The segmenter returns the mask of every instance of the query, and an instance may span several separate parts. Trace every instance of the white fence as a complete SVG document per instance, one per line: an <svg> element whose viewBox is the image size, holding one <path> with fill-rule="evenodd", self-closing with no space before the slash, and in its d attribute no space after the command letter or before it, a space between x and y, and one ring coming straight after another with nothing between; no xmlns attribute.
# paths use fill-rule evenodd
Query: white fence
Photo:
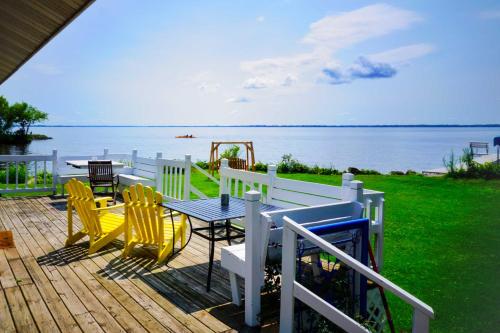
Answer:
<svg viewBox="0 0 500 333"><path fill-rule="evenodd" d="M347 332L365 333L370 331L336 308L319 297L295 280L296 272L296 253L297 235L302 237L318 247L339 259L346 265L361 274L386 290L391 292L408 304L413 307L413 324L412 333L424 333L429 331L429 320L435 316L432 308L401 288L353 258L335 246L327 242L291 219L285 216L283 227L282 274L280 317L280 333L292 332L294 323L294 299L297 298Z"/></svg>
<svg viewBox="0 0 500 333"><path fill-rule="evenodd" d="M56 191L56 181L55 177L49 178L56 173L57 163L57 152L55 149L51 155L0 155L0 169L5 169L5 180L3 188L0 188L0 194L15 193L40 192ZM20 182L21 178L25 178L23 182Z"/></svg>

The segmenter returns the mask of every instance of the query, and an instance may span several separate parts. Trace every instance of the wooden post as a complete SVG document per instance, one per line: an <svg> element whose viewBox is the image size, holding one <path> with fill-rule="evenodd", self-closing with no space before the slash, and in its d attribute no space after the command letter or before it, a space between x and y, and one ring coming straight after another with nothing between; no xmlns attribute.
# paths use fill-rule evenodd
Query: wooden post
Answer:
<svg viewBox="0 0 500 333"><path fill-rule="evenodd" d="M350 182L354 180L354 175L351 173L345 173L343 174L342 175L342 181L341 194L342 200L349 201L351 200L349 196L350 188Z"/></svg>
<svg viewBox="0 0 500 333"><path fill-rule="evenodd" d="M414 308L413 316L413 320L412 333L422 333L429 332L429 317L420 311Z"/></svg>
<svg viewBox="0 0 500 333"><path fill-rule="evenodd" d="M267 190L266 204L267 203L272 205L273 191L275 180L277 176L277 166L275 165L268 165L268 171L267 171L269 178L269 184Z"/></svg>
<svg viewBox="0 0 500 333"><path fill-rule="evenodd" d="M53 195L55 195L57 191L58 167L58 163L57 150L54 149L52 152L52 181ZM62 183L63 189L62 191L64 191L64 186ZM9 171L7 168L7 173L8 175ZM63 192L62 192L63 194L65 193Z"/></svg>
<svg viewBox="0 0 500 333"><path fill-rule="evenodd" d="M138 153L137 149L133 149L135 150L132 150L132 154L131 159L132 167L135 168L135 166L137 159Z"/></svg>
<svg viewBox="0 0 500 333"><path fill-rule="evenodd" d="M296 243L297 237L296 233L286 226L286 220L284 223L282 241L283 245L282 250L282 269L280 311L280 333L284 333L293 332L294 322L294 284L296 273Z"/></svg>
<svg viewBox="0 0 500 333"><path fill-rule="evenodd" d="M162 156L162 152L157 152L156 155L155 163L156 167L155 178L155 183L156 191L158 191L164 195L164 190L162 185L163 183L164 171L164 167L160 160L161 160Z"/></svg>
<svg viewBox="0 0 500 333"><path fill-rule="evenodd" d="M378 204L376 217L378 226L378 234L377 234L375 247L377 263L378 264L379 272L382 272L383 262L384 258L383 257L384 235L384 205L385 201L384 198L381 198Z"/></svg>
<svg viewBox="0 0 500 333"><path fill-rule="evenodd" d="M191 155L187 154L186 156L185 154L185 159L184 180L184 187L183 200L188 200L190 199L191 179L190 181L191 175Z"/></svg>
<svg viewBox="0 0 500 333"><path fill-rule="evenodd" d="M260 193L252 190L245 193L245 205L246 209L245 220L245 305L245 322L248 326L253 327L259 325L259 319L261 304L260 295L263 277L261 270L261 257L262 237L260 225L260 214L259 210L260 202Z"/></svg>
<svg viewBox="0 0 500 333"><path fill-rule="evenodd" d="M223 194L229 194L228 182L228 178L224 176L224 168L228 168L229 167L227 159L222 159L221 162L221 166L219 171L220 181L220 195Z"/></svg>
<svg viewBox="0 0 500 333"><path fill-rule="evenodd" d="M355 180L350 182L349 189L349 194L348 196L350 201L356 201L362 203L360 204L364 204L363 191L363 183L364 182Z"/></svg>

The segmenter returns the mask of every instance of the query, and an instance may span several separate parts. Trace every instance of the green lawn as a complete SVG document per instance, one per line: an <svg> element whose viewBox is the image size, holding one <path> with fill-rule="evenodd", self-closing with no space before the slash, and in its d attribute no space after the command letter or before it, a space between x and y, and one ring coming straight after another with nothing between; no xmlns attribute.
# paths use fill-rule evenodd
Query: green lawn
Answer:
<svg viewBox="0 0 500 333"><path fill-rule="evenodd" d="M430 178L419 176L358 176L357 179L364 181L366 188L385 192L385 258L383 274L391 280L434 307L437 318L431 322L432 332L496 332L500 326L500 181L468 180L456 180L444 178ZM411 308L391 296L389 300L398 331L409 331L411 326ZM281 174L282 177L335 185L340 185L340 176L324 176L304 174ZM192 173L192 184L209 196L218 196L218 186L199 173Z"/></svg>
<svg viewBox="0 0 500 333"><path fill-rule="evenodd" d="M432 332L496 332L500 326L500 181L468 180L458 180L417 176L359 176L355 178L364 181L366 188L385 192L385 258L383 274L433 307L437 318L431 322ZM389 300L398 330L409 331L411 327L411 309L392 296ZM341 176L324 176L304 174L281 174L280 177L337 185L341 183ZM207 194L218 195L218 190L214 183L199 174L193 173L193 184Z"/></svg>

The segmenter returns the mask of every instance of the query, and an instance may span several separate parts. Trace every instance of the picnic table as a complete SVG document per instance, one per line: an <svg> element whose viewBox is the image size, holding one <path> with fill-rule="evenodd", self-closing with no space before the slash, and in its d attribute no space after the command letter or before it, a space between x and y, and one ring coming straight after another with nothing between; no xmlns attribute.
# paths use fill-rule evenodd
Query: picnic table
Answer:
<svg viewBox="0 0 500 333"><path fill-rule="evenodd" d="M172 222L173 220L173 211L186 215L191 227L191 232L209 241L209 265L206 289L210 292L210 286L213 263L215 241L226 240L231 246L231 240L245 237L244 228L232 225L231 220L245 217L245 200L240 198L230 197L228 206L221 205L221 198L202 199L185 201L175 201L162 204L164 208L169 209ZM282 208L271 205L261 203L260 208L260 212L264 212L277 210ZM192 228L191 216L208 224L208 226ZM225 229L225 235L217 238L216 229ZM234 232L233 236L230 232Z"/></svg>

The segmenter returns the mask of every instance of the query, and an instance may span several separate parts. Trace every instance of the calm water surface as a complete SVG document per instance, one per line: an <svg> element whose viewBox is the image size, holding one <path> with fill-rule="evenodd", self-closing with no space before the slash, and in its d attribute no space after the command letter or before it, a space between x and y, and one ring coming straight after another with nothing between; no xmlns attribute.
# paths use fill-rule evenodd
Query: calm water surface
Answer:
<svg viewBox="0 0 500 333"><path fill-rule="evenodd" d="M214 128L207 127L199 128L130 128L114 127L110 128L94 127L44 127L32 129L34 133L46 134L54 139L46 141L35 141L26 147L3 147L3 154L7 150L13 153L49 153L54 149L65 155L89 155L102 153L104 148L109 148L110 152L128 153L134 148L139 149L139 156L154 156L156 152L163 152L163 156L169 158L180 158L187 154L191 154L194 160L209 160L210 141L239 140L253 140L257 160L269 163L279 161L284 153L290 153L299 160L312 165L333 166L342 170L350 166L375 169L383 172L412 169L418 171L442 166L442 158L453 150L458 153L472 141L483 141L492 143L493 137L500 135L500 128ZM196 139L176 139L175 135L193 134Z"/></svg>

